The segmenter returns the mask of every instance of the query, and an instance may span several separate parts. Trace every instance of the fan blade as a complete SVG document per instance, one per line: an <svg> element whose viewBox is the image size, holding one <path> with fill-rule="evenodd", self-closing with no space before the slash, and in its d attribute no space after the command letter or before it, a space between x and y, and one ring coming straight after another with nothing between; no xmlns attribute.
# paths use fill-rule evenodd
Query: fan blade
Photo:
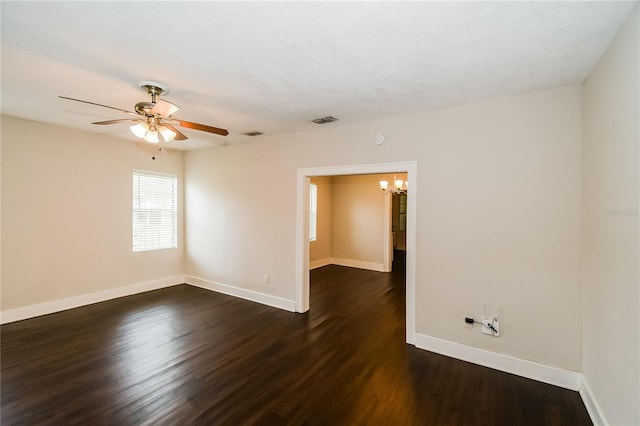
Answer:
<svg viewBox="0 0 640 426"><path fill-rule="evenodd" d="M173 126L172 125L167 123L165 123L161 124L165 126L177 134L174 139L175 140L187 140L188 138L187 136L182 133Z"/></svg>
<svg viewBox="0 0 640 426"><path fill-rule="evenodd" d="M151 114L158 114L164 118L169 117L180 109L178 106L170 102L160 99L151 110Z"/></svg>
<svg viewBox="0 0 640 426"><path fill-rule="evenodd" d="M141 120L137 119L116 119L114 120L110 120L104 121L94 122L91 124L103 125L116 124L126 122L138 122Z"/></svg>
<svg viewBox="0 0 640 426"><path fill-rule="evenodd" d="M175 119L172 119L173 122L183 127L202 131L216 134L224 136L228 135L228 131L224 129L214 127L196 123L192 122Z"/></svg>
<svg viewBox="0 0 640 426"><path fill-rule="evenodd" d="M120 111L129 114L137 116L140 115L134 112L118 108L105 105L87 101L63 96L59 96L59 98L64 99L70 100L83 103L108 108Z"/></svg>

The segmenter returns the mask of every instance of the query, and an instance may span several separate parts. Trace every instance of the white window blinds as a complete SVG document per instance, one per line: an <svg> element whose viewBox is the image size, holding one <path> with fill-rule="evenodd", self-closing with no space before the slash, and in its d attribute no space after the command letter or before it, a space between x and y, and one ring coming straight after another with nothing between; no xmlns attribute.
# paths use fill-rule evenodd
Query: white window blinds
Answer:
<svg viewBox="0 0 640 426"><path fill-rule="evenodd" d="M132 228L133 242L133 252L137 252L173 248L177 248L177 180L176 176L160 174L151 172L133 170L133 224Z"/></svg>

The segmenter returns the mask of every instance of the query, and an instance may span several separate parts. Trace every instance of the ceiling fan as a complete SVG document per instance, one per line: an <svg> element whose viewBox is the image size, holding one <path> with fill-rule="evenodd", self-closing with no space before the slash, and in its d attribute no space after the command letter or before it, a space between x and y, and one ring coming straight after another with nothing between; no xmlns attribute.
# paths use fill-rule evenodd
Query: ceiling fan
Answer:
<svg viewBox="0 0 640 426"><path fill-rule="evenodd" d="M104 125L117 124L131 122L135 123L130 128L134 135L151 143L158 143L162 140L166 142L174 140L187 140L187 136L180 132L175 126L207 132L224 136L228 135L228 131L224 129L173 118L173 114L181 108L170 102L159 98L168 93L168 88L163 84L151 81L140 81L137 85L151 96L151 102L138 102L132 111L78 99L63 96L59 96L59 98L117 110L136 117L95 122L91 124Z"/></svg>

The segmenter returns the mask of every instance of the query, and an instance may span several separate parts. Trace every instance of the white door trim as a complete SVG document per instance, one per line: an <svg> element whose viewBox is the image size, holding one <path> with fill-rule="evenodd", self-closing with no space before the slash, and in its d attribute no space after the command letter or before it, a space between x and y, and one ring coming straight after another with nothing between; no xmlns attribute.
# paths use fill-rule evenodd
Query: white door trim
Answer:
<svg viewBox="0 0 640 426"><path fill-rule="evenodd" d="M307 168L301 168L297 170L297 187L296 236L296 311L301 313L309 310L309 250L308 246L309 188L310 178L317 176L332 176L366 174L401 173L407 173L410 187L407 196L406 286L406 342L415 345L415 291L416 247L416 213L418 186L417 171L417 161L404 162Z"/></svg>

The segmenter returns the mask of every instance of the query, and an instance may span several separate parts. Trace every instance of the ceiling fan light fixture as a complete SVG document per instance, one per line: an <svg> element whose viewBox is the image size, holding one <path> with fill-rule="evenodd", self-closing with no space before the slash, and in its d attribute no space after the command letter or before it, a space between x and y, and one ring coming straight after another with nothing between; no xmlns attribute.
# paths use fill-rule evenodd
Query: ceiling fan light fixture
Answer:
<svg viewBox="0 0 640 426"><path fill-rule="evenodd" d="M139 138L144 138L149 128L149 125L145 122L141 122L131 126L130 129L135 136Z"/></svg>
<svg viewBox="0 0 640 426"><path fill-rule="evenodd" d="M144 140L150 143L159 143L158 131L156 130L155 126L150 126L149 130L145 133Z"/></svg>
<svg viewBox="0 0 640 426"><path fill-rule="evenodd" d="M163 138L165 142L169 142L173 140L176 136L178 134L165 126L158 126L159 131Z"/></svg>
<svg viewBox="0 0 640 426"><path fill-rule="evenodd" d="M157 132L158 131L150 131L145 135L144 139L146 142L153 143L159 143L159 138Z"/></svg>

